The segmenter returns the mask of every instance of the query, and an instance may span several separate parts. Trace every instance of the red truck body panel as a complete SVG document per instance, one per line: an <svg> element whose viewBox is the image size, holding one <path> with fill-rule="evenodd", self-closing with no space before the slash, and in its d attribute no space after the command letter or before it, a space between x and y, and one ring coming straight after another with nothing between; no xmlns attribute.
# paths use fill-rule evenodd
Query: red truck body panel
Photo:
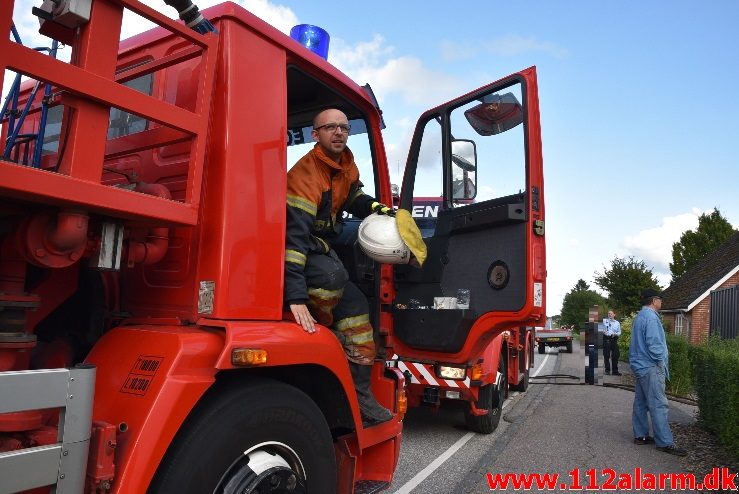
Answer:
<svg viewBox="0 0 739 494"><path fill-rule="evenodd" d="M39 167L29 166L20 155L34 149L33 138L0 161L0 310L0 331L0 373L67 366L83 361L98 367L92 411L96 437L90 463L108 451L103 438L116 434L114 461L102 461L87 482L87 492L110 480L113 493L146 492L197 408L208 404L223 382L247 386L250 379L270 378L293 387L319 408L332 435L337 475L336 492L349 493L358 481L390 482L398 460L404 411L404 375L397 369L385 369L377 361L372 372L372 391L380 403L394 411L393 420L365 429L344 350L326 327L310 335L285 316L282 298L284 259L287 152L286 136L296 128L305 128L319 107L340 102L365 123L374 167L377 200L393 203L378 106L370 94L327 62L232 2L203 11L219 32L201 36L135 0L95 0L90 19L74 42L72 65L62 62L0 37L0 66L48 83L54 89L47 105L58 114L57 136L48 135ZM486 311L478 316L457 351L436 351L396 338L398 275L393 265L372 266L370 304L379 344L407 359L483 366L484 382L497 376L494 360L482 356L506 346L502 332L544 317L544 235L528 228L522 238L524 268L514 274L525 289L524 303L515 310ZM516 221L519 231L544 215L536 72L533 67L509 77L525 87L527 180L537 192ZM118 44L124 6L161 26ZM243 348L265 353L267 361L248 367L233 364L232 355ZM35 100L21 130L29 136L39 132L42 104ZM30 427L13 429L9 418L0 415L0 435L15 432L36 438ZM14 2L0 4L0 30L9 30ZM118 246L120 266L103 265L101 259ZM36 424L39 415L33 410L14 423ZM21 103L31 98L33 81L21 91ZM73 40L74 31L60 34L66 40ZM521 374L508 368L513 383ZM3 123L3 143L11 130ZM43 426L56 427L53 416Z"/></svg>

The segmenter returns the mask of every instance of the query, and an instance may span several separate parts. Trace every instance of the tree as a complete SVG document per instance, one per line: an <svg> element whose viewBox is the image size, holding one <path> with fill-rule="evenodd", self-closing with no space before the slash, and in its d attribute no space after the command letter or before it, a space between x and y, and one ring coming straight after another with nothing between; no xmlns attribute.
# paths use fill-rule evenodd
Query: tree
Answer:
<svg viewBox="0 0 739 494"><path fill-rule="evenodd" d="M601 295L594 291L589 289L588 284L580 278L571 291L566 294L564 298L560 318L560 325L573 325L577 328L583 323L588 321L589 310L594 304L604 308L606 301Z"/></svg>
<svg viewBox="0 0 739 494"><path fill-rule="evenodd" d="M585 291L590 289L589 285L582 279L579 279L577 283L575 285L573 289L573 291Z"/></svg>
<svg viewBox="0 0 739 494"><path fill-rule="evenodd" d="M641 296L642 291L649 288L657 290L662 290L652 272L643 261L631 256L623 259L616 257L611 261L610 269L605 269L602 274L596 272L594 280L597 285L608 293L608 301L618 314L626 316L640 309L642 305Z"/></svg>
<svg viewBox="0 0 739 494"><path fill-rule="evenodd" d="M672 256L673 262L669 265L673 282L714 249L723 243L736 232L727 219L723 217L719 210L715 207L711 214L702 213L699 219L699 224L695 231L689 230L682 234L679 241L672 245Z"/></svg>

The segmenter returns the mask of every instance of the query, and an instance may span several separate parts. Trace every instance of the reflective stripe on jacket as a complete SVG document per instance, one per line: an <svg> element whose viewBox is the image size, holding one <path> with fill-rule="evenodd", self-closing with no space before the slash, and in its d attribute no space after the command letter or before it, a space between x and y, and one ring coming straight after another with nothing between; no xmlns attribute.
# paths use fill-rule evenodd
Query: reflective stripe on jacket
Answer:
<svg viewBox="0 0 739 494"><path fill-rule="evenodd" d="M345 149L338 163L326 156L318 143L313 149L300 159L288 173L287 180L287 209L284 298L286 304L297 303L308 303L308 289L303 272L308 252L328 253L330 246L330 241L340 233L343 223L341 216L344 210L362 219L371 213L371 206L375 199L363 193L358 170L352 154L349 148Z"/></svg>

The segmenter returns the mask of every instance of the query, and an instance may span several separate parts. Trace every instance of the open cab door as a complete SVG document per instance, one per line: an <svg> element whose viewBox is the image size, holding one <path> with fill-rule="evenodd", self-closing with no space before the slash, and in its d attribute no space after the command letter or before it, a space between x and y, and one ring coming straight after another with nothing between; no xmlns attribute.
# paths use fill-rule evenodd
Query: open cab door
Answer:
<svg viewBox="0 0 739 494"><path fill-rule="evenodd" d="M393 306L393 352L402 359L473 364L491 338L512 327L542 325L545 318L545 252L543 172L536 70L531 67L425 112L418 121L411 144L401 192L400 208L412 210L413 196L443 196L434 232L424 232L429 256L421 269L403 265L394 268L396 294Z"/></svg>

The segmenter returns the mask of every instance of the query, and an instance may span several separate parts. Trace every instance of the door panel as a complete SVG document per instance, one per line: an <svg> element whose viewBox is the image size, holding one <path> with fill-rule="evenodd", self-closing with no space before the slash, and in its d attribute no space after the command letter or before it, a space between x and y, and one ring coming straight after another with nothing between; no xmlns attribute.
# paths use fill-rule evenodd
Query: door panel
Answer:
<svg viewBox="0 0 739 494"><path fill-rule="evenodd" d="M490 339L508 328L531 324L544 317L544 227L543 180L535 68L531 68L470 93L427 112L420 118L412 141L401 193L400 208L411 210L414 196L443 194L433 235L425 237L430 254L422 270L404 266L395 266L396 297L393 308L395 353L410 358L434 358L460 362L476 357ZM456 297L460 290L470 292L469 308L433 309L436 297Z"/></svg>

